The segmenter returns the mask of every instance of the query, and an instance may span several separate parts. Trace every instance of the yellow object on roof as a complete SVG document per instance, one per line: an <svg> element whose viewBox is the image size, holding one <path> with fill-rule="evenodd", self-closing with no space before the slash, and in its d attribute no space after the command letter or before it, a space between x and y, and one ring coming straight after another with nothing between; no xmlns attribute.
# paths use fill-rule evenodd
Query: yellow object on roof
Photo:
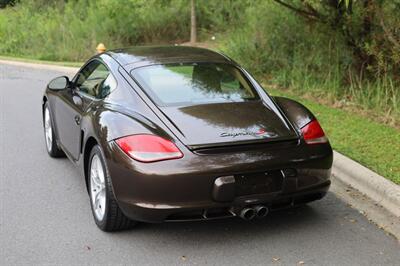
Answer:
<svg viewBox="0 0 400 266"><path fill-rule="evenodd" d="M106 51L106 48L104 44L103 43L99 43L96 48L97 53L101 53Z"/></svg>

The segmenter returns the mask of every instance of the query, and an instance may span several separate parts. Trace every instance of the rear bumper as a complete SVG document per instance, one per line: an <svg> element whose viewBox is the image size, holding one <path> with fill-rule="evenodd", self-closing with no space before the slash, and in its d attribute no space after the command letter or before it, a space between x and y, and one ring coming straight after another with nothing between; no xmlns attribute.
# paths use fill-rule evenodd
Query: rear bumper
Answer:
<svg viewBox="0 0 400 266"><path fill-rule="evenodd" d="M333 157L331 148L329 144L304 146L300 145L292 147L259 149L250 151L221 154L201 155L186 152L184 158L177 160L164 161L147 164L134 161L121 151L112 140L104 151L108 168L112 181L115 196L121 209L125 215L134 220L152 222L212 219L236 216L239 210L247 206L263 205L268 206L271 210L293 206L322 198L328 190L330 185L330 176ZM295 169L295 174L282 175L281 177L272 175L267 184L250 184L249 189L257 193L238 194L239 186L226 186L221 190L216 189L216 179L225 176L237 176L255 173L270 173L271 170L283 172L287 169Z"/></svg>
<svg viewBox="0 0 400 266"><path fill-rule="evenodd" d="M209 220L234 217L239 215L240 210L246 207L250 207L260 205L266 206L271 211L292 207L321 199L325 196L330 186L330 179L328 181L313 188L294 193L277 195L271 198L270 195L255 195L237 199L232 202L228 203L206 202L208 203L189 203L184 205L172 206L160 204L152 205L139 203L135 204L133 203L119 202L120 207L126 216L134 220L154 223L163 222L192 221Z"/></svg>

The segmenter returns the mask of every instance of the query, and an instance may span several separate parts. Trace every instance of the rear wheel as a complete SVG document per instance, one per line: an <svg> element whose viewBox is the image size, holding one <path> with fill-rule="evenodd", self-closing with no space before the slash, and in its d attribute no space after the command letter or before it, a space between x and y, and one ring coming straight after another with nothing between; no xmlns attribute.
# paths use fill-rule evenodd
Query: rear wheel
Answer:
<svg viewBox="0 0 400 266"><path fill-rule="evenodd" d="M89 194L92 211L95 222L100 229L104 231L114 231L126 229L133 227L136 223L125 216L120 209L114 196L112 188L111 181L105 162L103 154L99 146L95 145L92 149L90 156L88 171L89 183Z"/></svg>
<svg viewBox="0 0 400 266"><path fill-rule="evenodd" d="M44 130L45 141L46 147L48 154L52 157L62 157L65 155L64 153L58 146L53 128L51 116L50 112L47 101L44 106L43 120Z"/></svg>

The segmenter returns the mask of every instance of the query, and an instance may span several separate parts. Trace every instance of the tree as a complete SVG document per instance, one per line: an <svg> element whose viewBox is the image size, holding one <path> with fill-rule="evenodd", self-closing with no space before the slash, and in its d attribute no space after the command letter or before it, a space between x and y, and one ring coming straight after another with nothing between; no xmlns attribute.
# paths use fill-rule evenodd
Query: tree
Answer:
<svg viewBox="0 0 400 266"><path fill-rule="evenodd" d="M0 0L0 8L5 8L7 5L14 6L17 1L18 0Z"/></svg>
<svg viewBox="0 0 400 266"><path fill-rule="evenodd" d="M195 0L191 0L191 25L190 38L190 42L193 44L197 42L197 37L196 20L196 15Z"/></svg>
<svg viewBox="0 0 400 266"><path fill-rule="evenodd" d="M395 15L400 13L400 0L394 0L297 0L293 1L285 0L273 0L278 4L293 11L307 20L311 23L315 22L325 24L329 26L334 30L340 32L344 38L348 46L352 50L354 57L353 65L359 73L369 72L376 77L390 73L396 77L400 72L400 33L398 29L400 28L400 19Z"/></svg>

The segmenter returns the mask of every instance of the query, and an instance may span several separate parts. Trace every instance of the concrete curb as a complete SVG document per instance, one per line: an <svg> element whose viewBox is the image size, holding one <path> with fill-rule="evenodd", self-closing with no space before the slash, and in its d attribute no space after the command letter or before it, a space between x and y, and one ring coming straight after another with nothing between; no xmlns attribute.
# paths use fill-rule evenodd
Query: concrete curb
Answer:
<svg viewBox="0 0 400 266"><path fill-rule="evenodd" d="M400 186L397 185L372 171L358 163L339 153L334 150L334 160L332 172L333 183L335 179L337 179L346 184L351 186L367 196L387 210L396 217L400 217Z"/></svg>

